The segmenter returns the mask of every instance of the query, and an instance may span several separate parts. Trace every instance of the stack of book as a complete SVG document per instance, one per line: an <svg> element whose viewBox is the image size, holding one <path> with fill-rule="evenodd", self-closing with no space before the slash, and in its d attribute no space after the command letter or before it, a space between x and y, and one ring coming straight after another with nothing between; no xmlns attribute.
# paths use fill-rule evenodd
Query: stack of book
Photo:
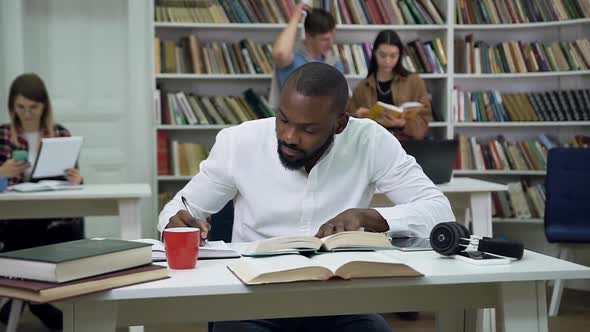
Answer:
<svg viewBox="0 0 590 332"><path fill-rule="evenodd" d="M0 253L0 275L0 296L44 303L129 285L167 278L168 274L167 269L161 266L151 265L152 257L150 244L119 240L101 239L86 239L8 252Z"/></svg>
<svg viewBox="0 0 590 332"><path fill-rule="evenodd" d="M498 91L462 91L456 85L453 92L453 117L456 122L484 122L525 121L590 121L590 89L536 92L508 93L502 93Z"/></svg>
<svg viewBox="0 0 590 332"><path fill-rule="evenodd" d="M198 173L200 169L199 164L208 157L208 152L206 148L203 144L195 143L182 143L175 139L171 140L170 139L167 131L158 131L157 138L157 157L158 175L192 176Z"/></svg>
<svg viewBox="0 0 590 332"><path fill-rule="evenodd" d="M292 15L295 7L299 0L243 0L239 1L225 0L195 0L191 1L179 0L156 0L155 21L160 22L226 23L286 23ZM436 1L426 0L313 0L308 2L311 7L324 9L332 14L338 24L445 24L444 10L436 6Z"/></svg>
<svg viewBox="0 0 590 332"><path fill-rule="evenodd" d="M588 70L590 66L590 41L586 38L581 38L574 41L544 42L538 42L508 41L492 45L484 41L475 41L473 34L468 34L464 41L459 38L455 40L455 67L457 73L517 73L584 70Z"/></svg>
<svg viewBox="0 0 590 332"><path fill-rule="evenodd" d="M523 179L519 182L511 182L507 184L508 188L508 192L492 192L493 216L500 218L515 218L519 219L538 218L543 218L544 214L546 197L545 196L545 188L543 184L538 184L532 185Z"/></svg>
<svg viewBox="0 0 590 332"><path fill-rule="evenodd" d="M457 11L456 24L508 24L541 22L558 21L590 17L590 3L586 0L482 0L478 1L464 0L455 0Z"/></svg>

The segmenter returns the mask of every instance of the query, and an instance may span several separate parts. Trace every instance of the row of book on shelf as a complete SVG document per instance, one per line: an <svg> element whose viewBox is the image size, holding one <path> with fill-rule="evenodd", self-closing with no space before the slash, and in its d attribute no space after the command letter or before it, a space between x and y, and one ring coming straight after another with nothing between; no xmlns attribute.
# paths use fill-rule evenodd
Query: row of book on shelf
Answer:
<svg viewBox="0 0 590 332"><path fill-rule="evenodd" d="M536 218L543 218L545 207L545 189L543 183L531 184L523 178L522 180L507 183L508 191L496 192L492 192L492 213L494 217L501 218L515 218L519 219Z"/></svg>
<svg viewBox="0 0 590 332"><path fill-rule="evenodd" d="M198 143L180 142L175 139L170 139L168 132L164 131L158 131L157 136L157 170L159 176L192 176L196 174L200 171L200 163L208 157L208 152L206 147L202 144Z"/></svg>
<svg viewBox="0 0 590 332"><path fill-rule="evenodd" d="M585 89L520 93L505 93L497 91L464 91L455 86L453 92L453 102L452 113L454 122L495 122L518 121L590 121L590 89Z"/></svg>
<svg viewBox="0 0 590 332"><path fill-rule="evenodd" d="M274 112L264 97L259 95L251 89L248 89L243 92L243 96L199 96L189 93L187 94L183 92L172 93L157 89L154 93L154 119L156 124L173 125L235 125L246 121L275 116Z"/></svg>
<svg viewBox="0 0 590 332"><path fill-rule="evenodd" d="M568 140L562 140L549 134L541 134L535 139L507 141L503 135L499 135L495 138L486 139L459 135L459 147L456 160L455 169L474 170L546 170L547 158L548 150L557 147L587 147L590 143L590 137L582 135L576 135L572 138Z"/></svg>
<svg viewBox="0 0 590 332"><path fill-rule="evenodd" d="M292 15L299 0L244 0L240 1L230 0L156 0L155 11L155 22L225 23L286 23ZM436 1L429 0L313 0L307 2L311 7L324 9L334 17L337 24L393 24L397 25L408 24L445 24L445 8L438 7Z"/></svg>
<svg viewBox="0 0 590 332"><path fill-rule="evenodd" d="M248 39L233 43L229 42L218 42L202 43L196 34L180 38L178 42L173 40L161 40L157 37L154 38L155 66L155 74L166 73L221 74L269 74L273 73L272 47L269 43L264 44L256 43ZM420 73L445 73L448 59L445 50L445 43L440 37L424 43L420 38L409 42L402 56L402 62L409 71ZM333 45L332 54L338 61L343 63L345 74L366 76L372 51L372 43L360 43L358 44L345 44Z"/></svg>
<svg viewBox="0 0 590 332"><path fill-rule="evenodd" d="M590 17L590 3L586 0L481 0L477 1L467 0L455 0L456 12L456 24L512 24L541 22L558 21Z"/></svg>
<svg viewBox="0 0 590 332"><path fill-rule="evenodd" d="M464 40L457 38L455 42L455 72L475 74L486 73L517 73L586 70L590 69L590 41L586 38L581 38L574 41L544 42L535 41L531 42L515 41L506 41L492 45L484 41L475 41L473 34L467 34Z"/></svg>

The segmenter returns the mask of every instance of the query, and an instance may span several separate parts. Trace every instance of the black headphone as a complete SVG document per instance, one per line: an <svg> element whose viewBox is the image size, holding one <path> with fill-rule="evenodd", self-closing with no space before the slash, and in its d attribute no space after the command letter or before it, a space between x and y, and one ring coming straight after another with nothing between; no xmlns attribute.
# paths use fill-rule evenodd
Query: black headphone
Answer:
<svg viewBox="0 0 590 332"><path fill-rule="evenodd" d="M524 252L524 244L519 242L497 239L486 237L478 237L470 234L469 230L464 225L454 222L444 222L436 225L432 230L430 236L430 242L431 246L437 253L447 256L454 255L467 249L474 250L511 258L521 259Z"/></svg>

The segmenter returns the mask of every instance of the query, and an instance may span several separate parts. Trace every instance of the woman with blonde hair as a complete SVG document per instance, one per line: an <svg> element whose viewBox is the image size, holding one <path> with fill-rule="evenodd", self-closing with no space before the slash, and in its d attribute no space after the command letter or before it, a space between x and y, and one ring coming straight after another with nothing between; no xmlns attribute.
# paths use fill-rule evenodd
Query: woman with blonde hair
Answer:
<svg viewBox="0 0 590 332"><path fill-rule="evenodd" d="M42 79L37 74L29 73L18 76L11 84L8 99L8 110L11 123L0 125L0 177L8 178L9 185L30 181L32 166L35 162L42 137L66 137L71 136L69 131L61 125L54 123L52 108L48 92ZM0 252L16 250L75 240L83 238L83 223L81 218L71 218L63 219L51 218L53 219L20 220L16 221L0 220ZM30 309L48 328L61 329L62 325L62 315L59 310L49 305L37 305L29 304ZM74 184L82 184L82 179L79 169L73 168L65 171L64 176L59 178ZM10 302L0 310L0 321L6 323Z"/></svg>

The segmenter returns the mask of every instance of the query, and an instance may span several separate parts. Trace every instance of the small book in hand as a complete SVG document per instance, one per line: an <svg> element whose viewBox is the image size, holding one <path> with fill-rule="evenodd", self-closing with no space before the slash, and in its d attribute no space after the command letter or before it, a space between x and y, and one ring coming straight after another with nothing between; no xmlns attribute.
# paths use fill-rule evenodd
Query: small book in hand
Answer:
<svg viewBox="0 0 590 332"><path fill-rule="evenodd" d="M247 248L243 254L245 256L264 256L306 252L331 251L367 251L379 249L391 249L393 248L385 233L381 233L358 231L347 231L334 234L321 239L313 236L289 236L277 237L254 242Z"/></svg>
<svg viewBox="0 0 590 332"><path fill-rule="evenodd" d="M318 254L309 258L302 255L292 255L261 257L246 257L228 264L228 268L244 283L248 285L315 280L327 280L333 278L349 279L353 278L422 276L423 274L411 267L382 252L343 251Z"/></svg>
<svg viewBox="0 0 590 332"><path fill-rule="evenodd" d="M385 103L379 101L370 108L368 115L368 117L374 120L379 122L380 120L386 112L390 115L396 118L402 118L410 120L414 119L417 115L417 111L421 110L425 106L418 102L407 102L401 105L402 106L397 106Z"/></svg>

